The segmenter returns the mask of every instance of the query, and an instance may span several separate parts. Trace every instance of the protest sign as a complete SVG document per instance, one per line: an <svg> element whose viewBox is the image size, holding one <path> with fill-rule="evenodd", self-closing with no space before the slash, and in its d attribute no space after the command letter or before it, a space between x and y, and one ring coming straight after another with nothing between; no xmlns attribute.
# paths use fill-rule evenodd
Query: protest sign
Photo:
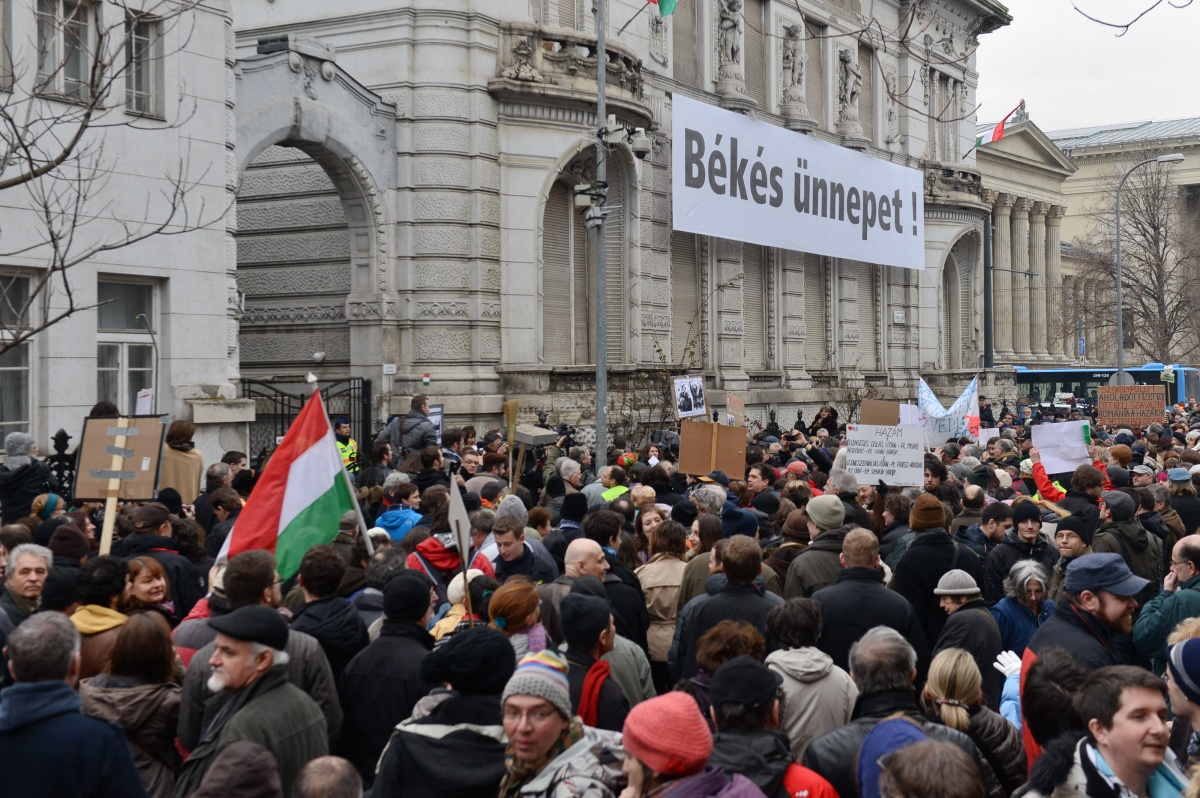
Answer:
<svg viewBox="0 0 1200 798"><path fill-rule="evenodd" d="M676 416L681 420L692 418L705 420L707 416L707 402L704 387L704 378L699 376L670 377L672 394L675 399Z"/></svg>
<svg viewBox="0 0 1200 798"><path fill-rule="evenodd" d="M1048 474L1073 472L1077 466L1093 463L1088 451L1090 441L1090 422L1085 421L1037 424L1031 427L1032 444L1038 448L1043 466Z"/></svg>
<svg viewBox="0 0 1200 798"><path fill-rule="evenodd" d="M1146 426L1152 423L1163 423L1166 404L1166 394L1163 386L1139 385L1130 386L1100 386L1098 390L1097 424L1104 426Z"/></svg>
<svg viewBox="0 0 1200 798"><path fill-rule="evenodd" d="M674 229L793 250L919 270L925 267L923 184L922 172L675 94L672 109L672 186Z"/></svg>
<svg viewBox="0 0 1200 798"><path fill-rule="evenodd" d="M731 427L714 423L685 421L680 424L679 472L696 476L705 475L714 470L722 470L733 479L740 479L745 471L746 430L741 427Z"/></svg>
<svg viewBox="0 0 1200 798"><path fill-rule="evenodd" d="M730 393L726 394L726 402L727 426L745 427L745 401Z"/></svg>
<svg viewBox="0 0 1200 798"><path fill-rule="evenodd" d="M918 406L925 417L925 426L929 446L937 448L950 439L968 435L975 438L980 431L978 378L973 378L968 387L952 405L949 409L944 408L923 379L919 381L918 398Z"/></svg>
<svg viewBox="0 0 1200 798"><path fill-rule="evenodd" d="M895 402L867 399L863 399L860 414L860 422L865 425L872 425L895 426L899 424L901 411L899 403Z"/></svg>
<svg viewBox="0 0 1200 798"><path fill-rule="evenodd" d="M890 486L923 486L924 471L925 433L920 427L912 427L869 425L848 425L846 470L857 478L860 484L875 484L881 480Z"/></svg>
<svg viewBox="0 0 1200 798"><path fill-rule="evenodd" d="M980 445L986 447L989 440L999 437L1000 431L998 428L981 428L978 435L978 441Z"/></svg>
<svg viewBox="0 0 1200 798"><path fill-rule="evenodd" d="M924 416L920 409L916 404L905 403L900 405L900 414L899 426L915 426L924 428L926 424Z"/></svg>

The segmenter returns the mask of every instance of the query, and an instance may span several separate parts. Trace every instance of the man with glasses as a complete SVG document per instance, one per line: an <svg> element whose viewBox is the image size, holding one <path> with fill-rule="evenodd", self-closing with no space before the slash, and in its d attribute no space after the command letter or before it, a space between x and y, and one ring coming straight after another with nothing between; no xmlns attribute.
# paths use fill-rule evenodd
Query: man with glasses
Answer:
<svg viewBox="0 0 1200 798"><path fill-rule="evenodd" d="M1144 654L1153 659L1155 671L1162 674L1168 654L1167 639L1174 628L1182 619L1200 616L1200 535L1190 535L1179 540L1172 549L1169 569L1163 584L1163 590L1144 605L1134 625L1133 633L1135 646Z"/></svg>

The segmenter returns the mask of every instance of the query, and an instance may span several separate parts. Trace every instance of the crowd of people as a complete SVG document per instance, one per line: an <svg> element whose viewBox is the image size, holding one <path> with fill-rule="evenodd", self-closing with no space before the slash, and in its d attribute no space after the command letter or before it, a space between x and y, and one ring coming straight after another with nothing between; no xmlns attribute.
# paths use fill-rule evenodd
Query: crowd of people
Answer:
<svg viewBox="0 0 1200 798"><path fill-rule="evenodd" d="M296 574L280 574L273 553L257 549L216 561L255 485L244 454L230 451L208 466L184 427L168 438L176 469L159 501L120 507L111 554L98 554L99 506L73 503L55 492L30 435L10 433L0 471L0 639L4 668L0 702L0 796L371 796L887 798L1167 798L1200 793L1200 669L1200 408L1176 408L1151 426L1095 430L1089 462L1063 474L1047 473L1030 435L1038 414L1001 411L998 437L949 440L927 455L920 487L860 483L846 468L845 427L830 406L786 432L773 426L747 442L744 473L680 474L676 438L664 433L637 449L618 437L603 454L577 444L565 428L556 443L525 454L514 478L500 430L437 429L422 394L362 449L334 419L340 454L357 487L360 507L305 553ZM460 490L470 518L469 551L449 529L450 490Z"/></svg>

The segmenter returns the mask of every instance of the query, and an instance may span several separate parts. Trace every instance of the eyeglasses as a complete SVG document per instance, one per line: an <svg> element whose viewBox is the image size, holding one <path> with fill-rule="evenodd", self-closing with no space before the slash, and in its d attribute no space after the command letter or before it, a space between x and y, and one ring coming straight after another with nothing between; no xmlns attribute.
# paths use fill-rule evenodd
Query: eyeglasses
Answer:
<svg viewBox="0 0 1200 798"><path fill-rule="evenodd" d="M1171 566L1176 567L1180 567L1191 564L1191 561L1176 561L1172 560L1170 563Z"/></svg>
<svg viewBox="0 0 1200 798"><path fill-rule="evenodd" d="M556 710L548 708L542 708L526 711L521 711L511 708L504 708L503 717L505 723L518 723L527 718L531 723L538 724L545 724L559 714Z"/></svg>

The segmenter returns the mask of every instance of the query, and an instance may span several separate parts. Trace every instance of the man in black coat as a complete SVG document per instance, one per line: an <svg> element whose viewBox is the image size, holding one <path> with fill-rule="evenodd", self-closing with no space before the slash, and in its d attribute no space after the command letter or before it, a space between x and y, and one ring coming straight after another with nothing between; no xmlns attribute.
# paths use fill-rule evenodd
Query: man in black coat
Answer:
<svg viewBox="0 0 1200 798"><path fill-rule="evenodd" d="M376 765L396 725L410 716L415 705L435 685L425 682L420 675L421 664L434 645L434 641L425 628L432 612L428 582L417 573L401 571L384 586L384 619L379 638L360 652L350 661L342 675L339 692L345 717L345 730L339 742L339 753L355 764L367 787L374 781Z"/></svg>
<svg viewBox="0 0 1200 798"><path fill-rule="evenodd" d="M929 648L915 612L907 600L884 586L879 553L879 542L873 533L859 529L846 535L841 555L842 569L835 584L817 591L811 597L821 604L823 620L818 648L830 656L836 665L844 670L849 669L849 655L852 645L870 629L877 626L885 626L894 629L907 639L915 650L919 680L923 681L930 662Z"/></svg>
<svg viewBox="0 0 1200 798"><path fill-rule="evenodd" d="M302 558L299 573L299 584L306 602L294 613L291 630L304 632L315 638L320 644L330 664L335 680L339 680L343 671L354 656L367 647L369 640L367 629L354 606L347 600L336 593L346 570L346 563L330 544L312 547Z"/></svg>
<svg viewBox="0 0 1200 798"><path fill-rule="evenodd" d="M754 585L754 581L761 571L761 549L756 541L744 535L737 535L725 541L721 556L721 567L728 581L715 595L710 597L680 621L678 656L681 678L688 679L698 673L696 657L698 642L705 632L725 620L745 621L757 628L767 642L766 654L772 652L777 647L767 628L766 616L776 603L764 598Z"/></svg>
<svg viewBox="0 0 1200 798"><path fill-rule="evenodd" d="M149 556L158 561L165 571L178 618L182 619L188 615L193 607L206 594L201 575L193 563L178 553L176 545L172 539L172 525L169 510L162 504L154 502L138 508L132 516L134 532L114 547L114 553L127 559L140 556Z"/></svg>
<svg viewBox="0 0 1200 798"><path fill-rule="evenodd" d="M983 598L990 604L994 604L1004 598L1004 581L1014 564L1023 560L1032 560L1044 566L1049 574L1060 557L1053 543L1041 535L1042 519L1040 508L1032 501L1021 501L1014 506L1012 527L1000 543L987 554L984 560Z"/></svg>
<svg viewBox="0 0 1200 798"><path fill-rule="evenodd" d="M850 673L859 691L850 723L820 736L808 745L802 758L802 764L824 777L841 796L858 796L856 768L859 751L870 730L883 720L900 713L920 725L929 738L955 744L979 763L979 754L972 740L962 733L940 724L928 721L921 714L913 684L916 674L916 657L911 645L895 630L885 627L876 627L867 632L854 646L850 655Z"/></svg>
<svg viewBox="0 0 1200 798"><path fill-rule="evenodd" d="M32 435L22 432L11 432L5 438L5 456L0 464L0 524L11 524L30 514L33 500L40 494L55 492L60 489L48 466L36 459L38 452L36 440Z"/></svg>
<svg viewBox="0 0 1200 798"><path fill-rule="evenodd" d="M585 726L612 731L620 731L630 710L630 705L622 689L610 675L610 664L600 658L614 649L616 633L609 602L599 597L574 591L563 599L560 607L564 634L567 645L566 659L569 666L568 677L570 695L573 712L582 718Z"/></svg>
<svg viewBox="0 0 1200 798"><path fill-rule="evenodd" d="M1001 633L997 622L989 610L987 602L982 599L977 583L964 571L952 570L943 576L934 592L942 608L949 617L934 648L933 655L950 648L961 648L973 657L982 677L982 686L987 707L999 707L1004 678L992 665L1003 649Z"/></svg>
<svg viewBox="0 0 1200 798"><path fill-rule="evenodd" d="M612 608L617 633L635 643L648 654L648 642L649 616L640 582L635 574L617 561L616 554L624 521L623 516L610 510L601 510L592 513L585 518L583 525L584 536L600 544L604 551L610 568L603 580Z"/></svg>

